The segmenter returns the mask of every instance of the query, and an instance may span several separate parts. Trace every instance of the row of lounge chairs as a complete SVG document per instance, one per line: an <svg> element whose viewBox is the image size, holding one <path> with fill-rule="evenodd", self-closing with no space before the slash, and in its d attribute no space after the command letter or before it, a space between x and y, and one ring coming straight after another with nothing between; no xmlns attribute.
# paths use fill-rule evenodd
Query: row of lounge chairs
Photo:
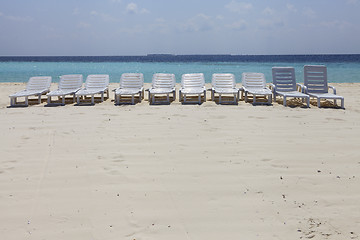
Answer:
<svg viewBox="0 0 360 240"><path fill-rule="evenodd" d="M241 98L248 102L251 95L253 104L261 103L270 104L275 101L277 96L283 97L283 105L286 106L289 97L302 99L309 108L310 97L316 98L319 108L321 99L333 99L336 106L336 99L341 99L341 108L344 108L344 98L336 94L336 90L333 86L328 86L326 66L318 66L308 65L304 67L304 85L296 83L295 70L293 67L276 67L272 68L272 74L273 82L267 88L264 74L260 73L242 73L242 88L236 88L236 83L235 76L231 74L216 73L212 75L211 99L214 101L217 94L219 104L228 102L233 103L237 103ZM37 96L39 104L41 101L41 96L46 93L48 104L52 104L52 97L58 97L63 106L65 103L65 98L68 94L73 96L73 101L79 104L90 96L91 98L91 104L94 104L94 95L100 94L103 102L105 93L109 99L109 75L89 75L86 80L84 88L81 88L83 83L83 79L82 75L64 75L60 77L58 89L50 92L51 77L31 77L25 90L16 93L10 96L10 106L18 105L17 97L25 97L25 105L28 105L28 96ZM114 90L116 104L120 104L125 100L131 99L131 104L135 104L135 97L140 102L144 97L144 78L142 73L125 73L121 76L119 88ZM186 103L201 103L206 101L206 96L205 79L203 73L195 73L193 74L183 74L179 91L179 97L181 102ZM148 97L150 104L163 102L170 103L176 96L175 82L175 74L157 73L153 75L152 84L148 91ZM328 91L329 87L333 90L333 94Z"/></svg>

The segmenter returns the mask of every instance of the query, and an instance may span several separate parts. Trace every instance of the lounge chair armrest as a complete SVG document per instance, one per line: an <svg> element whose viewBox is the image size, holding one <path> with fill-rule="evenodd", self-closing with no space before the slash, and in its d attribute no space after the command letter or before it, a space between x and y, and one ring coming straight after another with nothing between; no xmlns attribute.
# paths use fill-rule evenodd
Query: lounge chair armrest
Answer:
<svg viewBox="0 0 360 240"><path fill-rule="evenodd" d="M333 90L333 94L336 95L336 88L333 86L328 86L329 90L331 88Z"/></svg>
<svg viewBox="0 0 360 240"><path fill-rule="evenodd" d="M276 86L272 83L269 84L269 89L273 92L277 91L276 90Z"/></svg>
<svg viewBox="0 0 360 240"><path fill-rule="evenodd" d="M300 91L302 93L306 93L305 88L306 90L306 86L305 86L301 84L297 83L296 85L297 87L297 91Z"/></svg>

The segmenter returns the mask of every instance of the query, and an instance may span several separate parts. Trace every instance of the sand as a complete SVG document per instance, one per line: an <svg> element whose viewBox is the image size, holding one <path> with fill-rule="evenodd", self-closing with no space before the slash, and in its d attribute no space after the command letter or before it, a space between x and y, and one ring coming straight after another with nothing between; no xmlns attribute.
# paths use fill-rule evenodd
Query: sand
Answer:
<svg viewBox="0 0 360 240"><path fill-rule="evenodd" d="M107 239L167 239L268 239L360 239L360 83L335 84L339 95L344 96L346 110L331 108L318 108L314 105L309 109L298 106L282 107L281 102L268 106L255 106L241 102L237 105L218 105L210 101L200 105L181 105L177 100L170 105L149 106L146 100L136 105L114 106L113 97L94 106L75 106L71 104L55 107L44 107L45 103L24 108L9 108L9 95L24 88L24 84L0 83L0 157L0 237L7 240L34 239L102 240ZM119 84L111 84L111 90Z"/></svg>

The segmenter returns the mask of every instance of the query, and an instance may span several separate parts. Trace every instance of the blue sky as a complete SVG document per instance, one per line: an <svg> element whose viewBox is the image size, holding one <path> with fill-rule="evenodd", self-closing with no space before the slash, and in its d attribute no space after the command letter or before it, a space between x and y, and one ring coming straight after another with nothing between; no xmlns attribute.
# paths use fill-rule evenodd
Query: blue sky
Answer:
<svg viewBox="0 0 360 240"><path fill-rule="evenodd" d="M62 0L0 0L0 56L33 55L143 55L151 53L190 54L307 54L340 53L360 53L360 0L255 0L251 1L233 0L183 0L179 1L163 0Z"/></svg>

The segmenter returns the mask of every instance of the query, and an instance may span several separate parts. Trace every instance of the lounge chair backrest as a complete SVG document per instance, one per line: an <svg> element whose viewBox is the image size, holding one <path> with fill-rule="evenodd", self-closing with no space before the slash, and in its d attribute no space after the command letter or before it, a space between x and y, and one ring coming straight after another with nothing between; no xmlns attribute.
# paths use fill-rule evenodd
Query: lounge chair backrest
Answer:
<svg viewBox="0 0 360 240"><path fill-rule="evenodd" d="M262 89L266 87L266 81L265 77L263 73L242 73L242 83L243 87L250 88Z"/></svg>
<svg viewBox="0 0 360 240"><path fill-rule="evenodd" d="M312 93L328 93L327 69L326 66L318 65L305 65L304 68L304 84L307 88L307 92Z"/></svg>
<svg viewBox="0 0 360 240"><path fill-rule="evenodd" d="M184 74L182 75L181 86L183 88L200 88L204 87L205 83L204 74L202 73L195 73L191 74Z"/></svg>
<svg viewBox="0 0 360 240"><path fill-rule="evenodd" d="M220 74L216 73L212 75L212 86L215 88L225 88L223 89L230 88L235 88L236 86L236 82L234 74L227 73L225 74Z"/></svg>
<svg viewBox="0 0 360 240"><path fill-rule="evenodd" d="M152 87L155 88L164 88L171 89L175 87L175 75L173 74L159 73L157 73L153 75L152 82Z"/></svg>
<svg viewBox="0 0 360 240"><path fill-rule="evenodd" d="M120 88L130 88L139 89L143 87L144 82L144 78L142 73L124 73L121 75L120 82Z"/></svg>
<svg viewBox="0 0 360 240"><path fill-rule="evenodd" d="M276 87L276 90L282 92L296 91L296 84L295 69L292 67L273 67L272 69L272 73L273 83Z"/></svg>
<svg viewBox="0 0 360 240"><path fill-rule="evenodd" d="M59 89L76 89L81 88L83 81L83 75L79 74L76 74L72 75L64 75L60 76L59 87Z"/></svg>
<svg viewBox="0 0 360 240"><path fill-rule="evenodd" d="M47 76L39 76L37 77L30 77L30 78L27 84L26 89L26 90L31 91L38 90L49 89L51 84L52 78L53 77Z"/></svg>
<svg viewBox="0 0 360 240"><path fill-rule="evenodd" d="M109 83L109 75L88 75L87 79L86 80L85 86L87 89L94 88L104 88L108 87Z"/></svg>

